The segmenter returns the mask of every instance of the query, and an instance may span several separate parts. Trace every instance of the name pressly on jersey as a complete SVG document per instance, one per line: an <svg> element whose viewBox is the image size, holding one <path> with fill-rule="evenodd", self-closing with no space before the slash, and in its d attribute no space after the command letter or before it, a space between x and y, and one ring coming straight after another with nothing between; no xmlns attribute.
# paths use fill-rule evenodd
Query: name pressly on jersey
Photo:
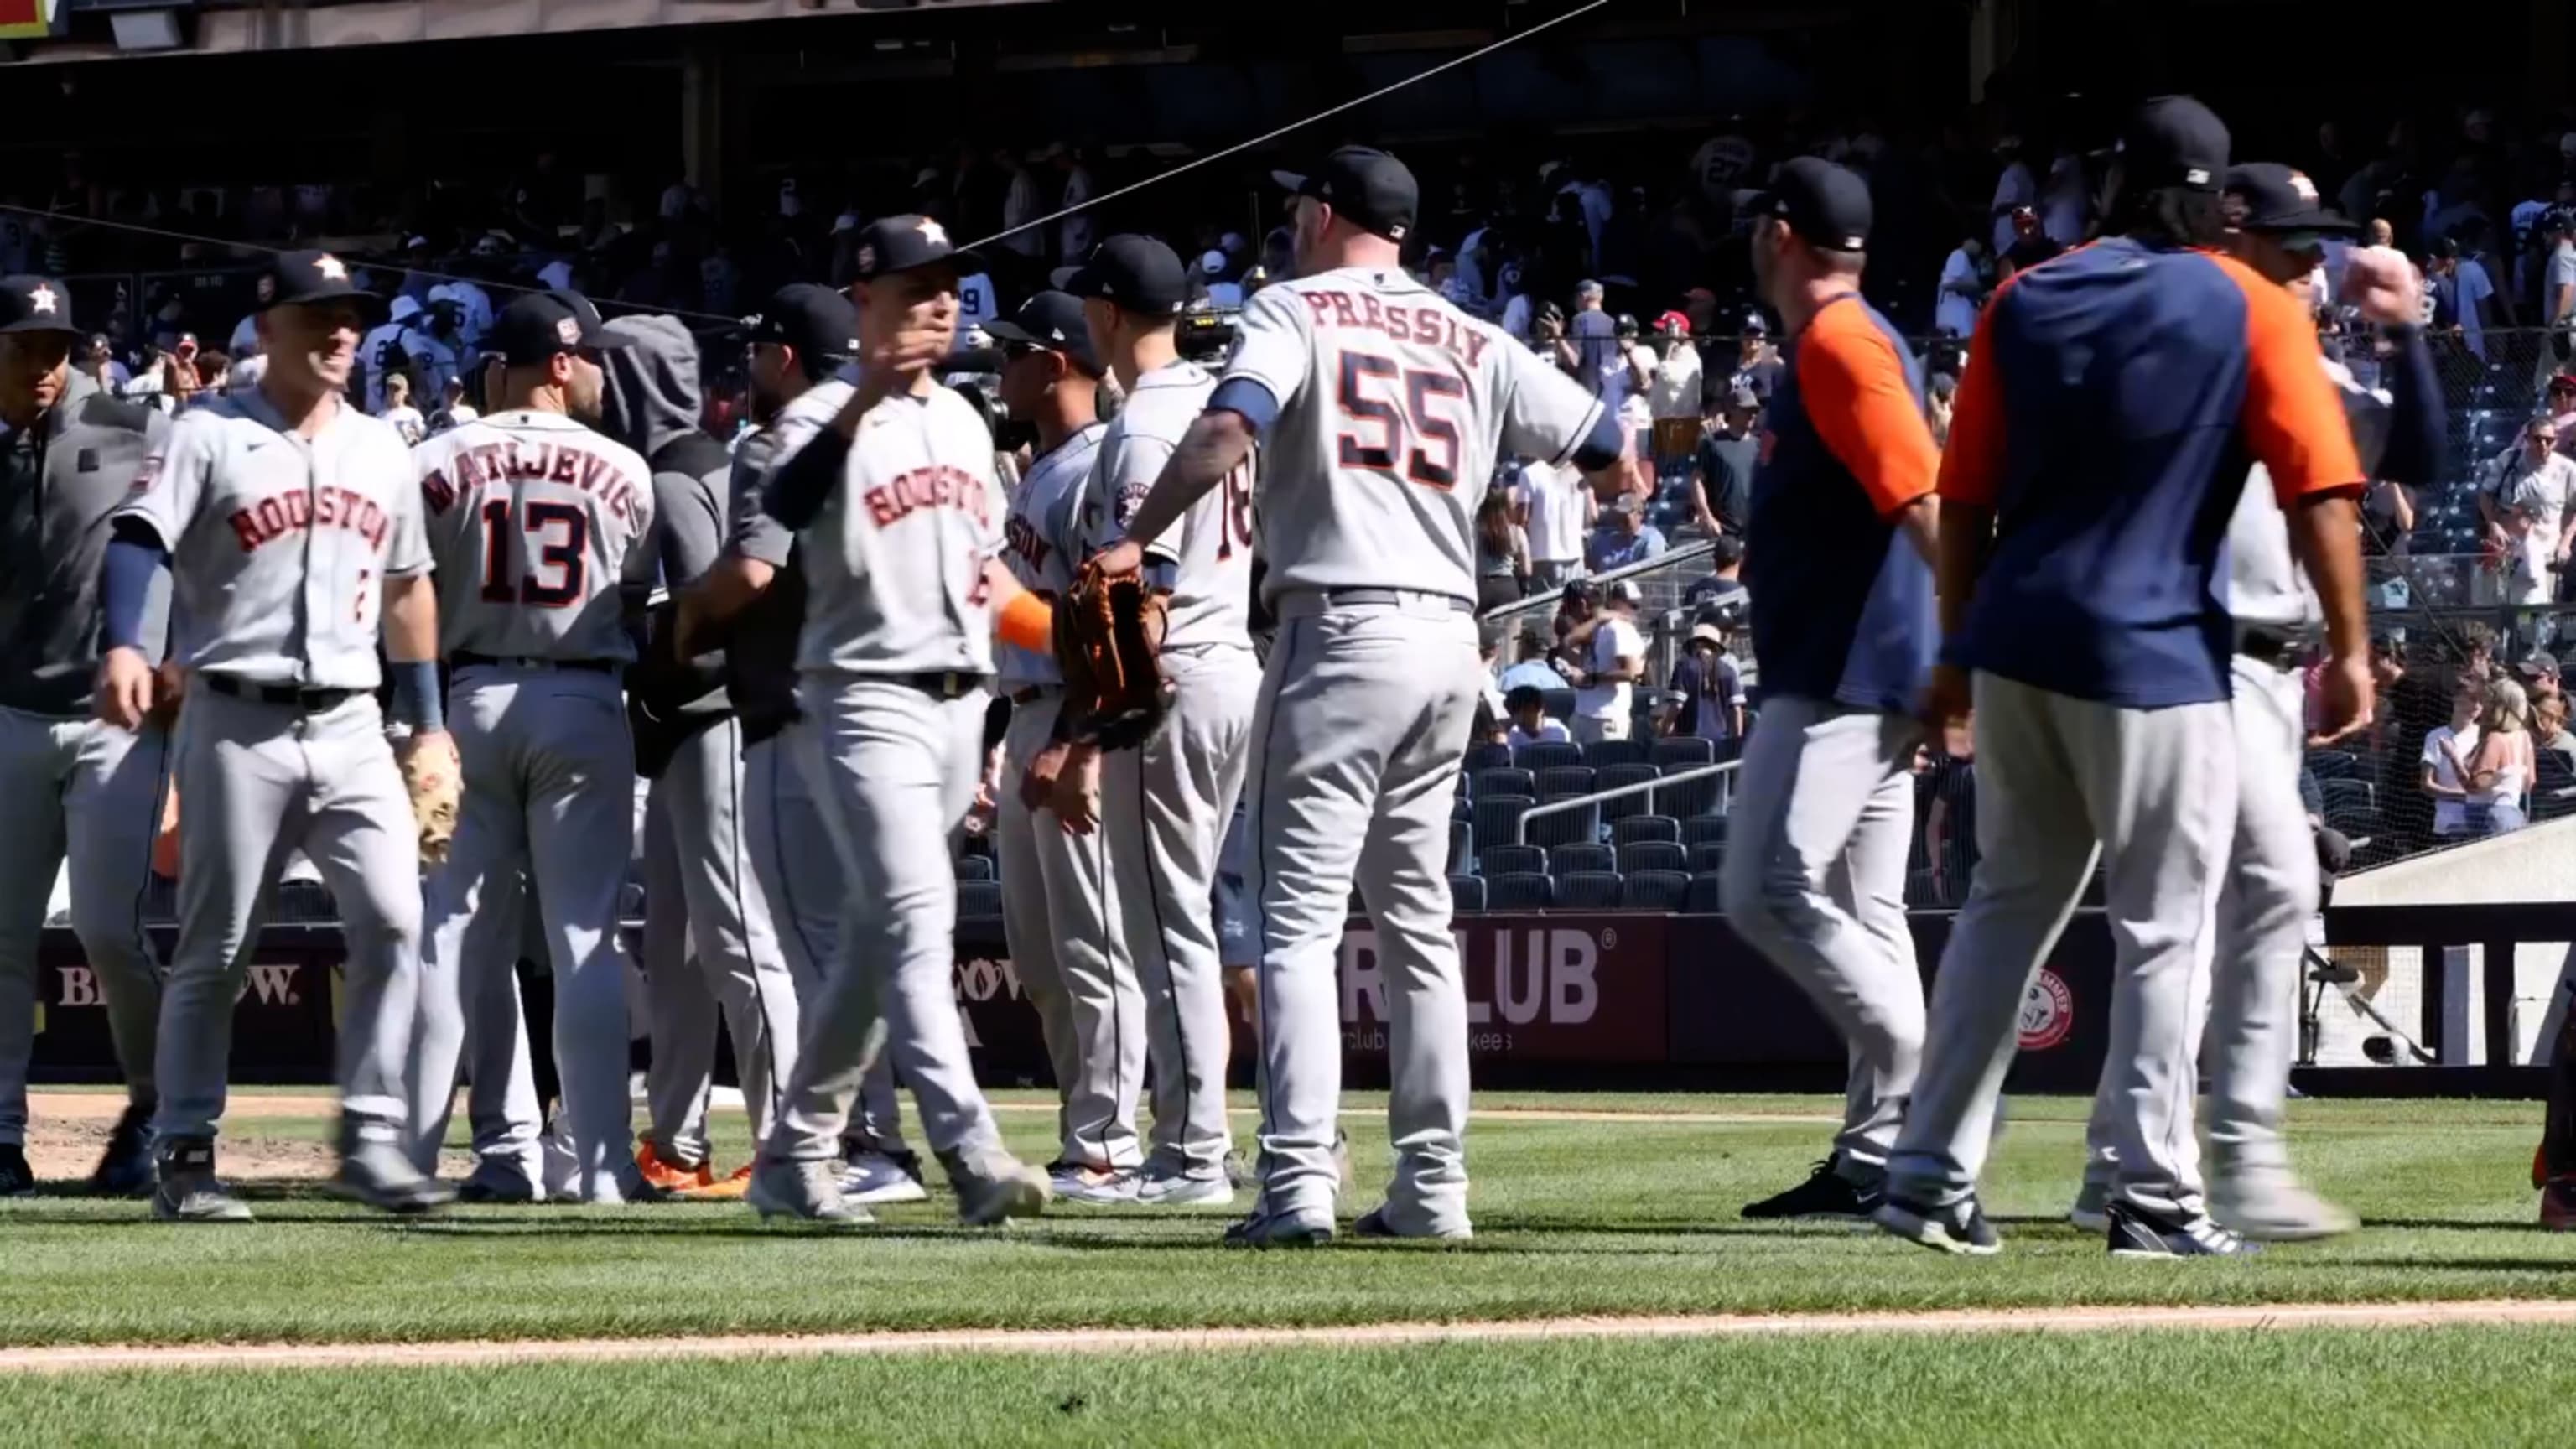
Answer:
<svg viewBox="0 0 2576 1449"><path fill-rule="evenodd" d="M1406 341L1440 347L1459 356L1470 367L1476 366L1492 339L1462 324L1455 318L1432 306L1406 307L1388 305L1379 297L1368 292L1350 293L1334 290L1317 290L1302 293L1315 326L1378 331L1394 341Z"/></svg>
<svg viewBox="0 0 2576 1449"><path fill-rule="evenodd" d="M421 481L425 500L434 513L445 514L461 493L520 481L549 481L600 497L613 515L633 528L639 523L638 487L596 453L573 443L559 447L544 441L527 441L514 438L456 451L450 464L457 477L451 482L445 469L435 470Z"/></svg>

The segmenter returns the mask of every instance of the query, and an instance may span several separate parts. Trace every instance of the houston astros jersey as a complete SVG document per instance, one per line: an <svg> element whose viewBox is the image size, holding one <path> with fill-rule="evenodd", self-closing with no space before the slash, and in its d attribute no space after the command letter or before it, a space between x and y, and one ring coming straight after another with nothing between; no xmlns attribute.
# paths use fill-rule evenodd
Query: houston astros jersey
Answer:
<svg viewBox="0 0 2576 1449"><path fill-rule="evenodd" d="M809 596L797 663L803 672L861 675L992 672L991 610L981 568L1003 547L1003 505L988 429L969 403L949 389L933 387L926 396L900 395L882 401L859 421L840 482L800 538ZM781 468L794 455L788 440L781 440Z"/></svg>
<svg viewBox="0 0 2576 1449"><path fill-rule="evenodd" d="M413 453L439 591L440 651L513 658L632 660L636 651L621 617L620 580L653 515L649 467L632 450L561 414L515 410L485 416L423 442Z"/></svg>
<svg viewBox="0 0 2576 1449"><path fill-rule="evenodd" d="M1266 287L1248 302L1224 382L1256 382L1278 405L1278 416L1264 429L1259 523L1267 599L1288 592L1361 587L1418 590L1476 598L1473 515L1499 454L1528 454L1562 464L1595 426L1602 402L1492 325L1470 317L1401 272L1344 268Z"/></svg>
<svg viewBox="0 0 2576 1449"><path fill-rule="evenodd" d="M1018 583L1052 602L1068 593L1082 554L1073 524L1107 426L1095 423L1081 429L1033 463L1013 493L1004 527L1004 560ZM1061 672L1052 654L1003 644L996 651L998 674L1007 689L1061 683Z"/></svg>
<svg viewBox="0 0 2576 1449"><path fill-rule="evenodd" d="M1255 459L1248 455L1220 484L1193 504L1178 524L1153 542L1146 552L1176 564L1176 578L1167 616L1166 649L1228 644L1247 648ZM1216 377L1195 363L1181 359L1140 377L1100 446L1084 506L1082 552L1085 558L1124 538L1128 524L1215 387Z"/></svg>
<svg viewBox="0 0 2576 1449"><path fill-rule="evenodd" d="M147 459L131 496L114 514L149 528L172 556L175 655L188 669L269 684L370 691L379 685L378 645L384 579L416 576L431 566L409 449L392 427L343 403L316 437L296 435L257 388L200 401L174 421L158 457Z"/></svg>

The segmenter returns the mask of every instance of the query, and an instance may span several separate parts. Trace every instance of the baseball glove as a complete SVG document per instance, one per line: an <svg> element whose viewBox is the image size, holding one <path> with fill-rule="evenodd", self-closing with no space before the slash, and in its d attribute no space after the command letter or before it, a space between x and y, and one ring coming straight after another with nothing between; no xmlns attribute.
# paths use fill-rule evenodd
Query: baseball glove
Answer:
<svg viewBox="0 0 2576 1449"><path fill-rule="evenodd" d="M1055 611L1055 653L1066 682L1065 711L1073 722L1069 738L1107 751L1139 746L1154 735L1167 713L1170 690L1158 666L1167 620L1167 600L1137 573L1107 574L1088 562L1082 567L1066 600Z"/></svg>
<svg viewBox="0 0 2576 1449"><path fill-rule="evenodd" d="M461 778L452 744L442 735L433 744L415 739L400 754L400 768L418 828L419 853L424 863L435 864L444 860L456 831L461 794Z"/></svg>

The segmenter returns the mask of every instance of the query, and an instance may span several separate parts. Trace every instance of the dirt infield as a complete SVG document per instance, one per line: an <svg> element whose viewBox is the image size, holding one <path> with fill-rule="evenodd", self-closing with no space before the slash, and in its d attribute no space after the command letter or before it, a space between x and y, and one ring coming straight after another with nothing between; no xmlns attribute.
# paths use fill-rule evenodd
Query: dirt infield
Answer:
<svg viewBox="0 0 2576 1449"><path fill-rule="evenodd" d="M1515 1321L1398 1323L1279 1328L1008 1330L957 1330L826 1335L398 1343L47 1347L0 1350L0 1374L38 1374L104 1370L376 1368L380 1367L853 1355L1189 1352L1288 1346L1369 1346L1438 1342L1515 1342L1556 1339L1612 1340L1826 1334L1953 1334L2006 1332L2235 1331L2576 1323L2576 1301L2493 1300L2387 1304L2059 1308L1834 1314L1547 1318Z"/></svg>

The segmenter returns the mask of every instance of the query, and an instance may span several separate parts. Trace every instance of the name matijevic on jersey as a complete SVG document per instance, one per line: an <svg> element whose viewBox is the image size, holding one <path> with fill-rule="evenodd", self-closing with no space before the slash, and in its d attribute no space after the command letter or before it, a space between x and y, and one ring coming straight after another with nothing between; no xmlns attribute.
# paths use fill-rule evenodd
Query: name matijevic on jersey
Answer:
<svg viewBox="0 0 2576 1449"><path fill-rule="evenodd" d="M360 534L374 549L384 549L390 518L379 504L353 489L327 485L308 490L296 489L278 493L235 511L228 520L245 553L294 533L320 526L341 528Z"/></svg>
<svg viewBox="0 0 2576 1449"><path fill-rule="evenodd" d="M1444 348L1459 356L1469 367L1477 365L1491 338L1463 324L1458 318L1434 306L1396 306L1374 294L1363 292L1355 294L1334 290L1316 290L1299 293L1308 305L1315 327L1374 330L1395 341L1411 341Z"/></svg>
<svg viewBox="0 0 2576 1449"><path fill-rule="evenodd" d="M511 438L456 451L445 469L435 470L422 480L424 499L433 512L444 514L460 494L516 481L548 481L600 497L610 513L632 527L638 524L639 487L636 481L621 474L609 460L573 442L557 443Z"/></svg>

